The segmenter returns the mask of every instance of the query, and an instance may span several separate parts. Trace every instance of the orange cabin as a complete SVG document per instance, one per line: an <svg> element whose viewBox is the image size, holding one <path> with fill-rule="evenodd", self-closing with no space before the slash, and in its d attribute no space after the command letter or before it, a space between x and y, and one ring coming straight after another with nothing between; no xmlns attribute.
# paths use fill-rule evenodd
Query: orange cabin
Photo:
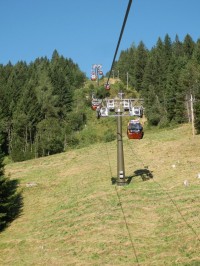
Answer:
<svg viewBox="0 0 200 266"><path fill-rule="evenodd" d="M127 130L127 135L129 139L142 139L144 134L142 125L140 124L138 120L132 120L128 123Z"/></svg>

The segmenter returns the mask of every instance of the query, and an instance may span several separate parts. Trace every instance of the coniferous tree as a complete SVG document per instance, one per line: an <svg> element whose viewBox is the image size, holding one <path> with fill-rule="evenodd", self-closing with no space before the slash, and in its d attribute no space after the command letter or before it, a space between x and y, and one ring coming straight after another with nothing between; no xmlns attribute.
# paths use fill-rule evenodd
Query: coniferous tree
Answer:
<svg viewBox="0 0 200 266"><path fill-rule="evenodd" d="M6 179L4 175L4 170L3 159L3 155L1 151L1 146L0 149L0 231L3 228L6 222L6 217L7 213L6 208L6 202L3 201L5 201L3 197L3 194L5 189L6 183Z"/></svg>
<svg viewBox="0 0 200 266"><path fill-rule="evenodd" d="M196 133L199 134L200 134L200 39L198 39L196 43L194 51L193 50L192 61L194 66L194 70L193 70L195 74L193 84L193 89L192 91L194 99L195 99L194 104L194 109L195 125Z"/></svg>
<svg viewBox="0 0 200 266"><path fill-rule="evenodd" d="M143 99L144 97L145 103L145 112L149 121L150 124L154 125L158 125L161 121L166 119L165 116L166 116L163 103L164 89L163 91L164 81L164 75L165 67L164 69L163 48L163 44L160 38L159 37L156 47L152 48L151 52L150 52L145 70L142 86L143 87L142 94Z"/></svg>
<svg viewBox="0 0 200 266"><path fill-rule="evenodd" d="M135 76L135 63L136 51L137 49L135 45L133 43L132 45L128 51L129 56L128 57L128 66L126 74L126 84L128 81L128 85L132 87L135 87L136 83Z"/></svg>
<svg viewBox="0 0 200 266"><path fill-rule="evenodd" d="M184 39L183 44L183 50L184 54L188 60L191 59L195 46L195 44L193 40L189 34L187 34Z"/></svg>
<svg viewBox="0 0 200 266"><path fill-rule="evenodd" d="M176 58L183 57L184 55L183 44L179 39L178 35L176 33L175 40L172 44L172 50L173 54L175 57Z"/></svg>
<svg viewBox="0 0 200 266"><path fill-rule="evenodd" d="M59 110L58 112L61 119L63 119L66 117L66 113L71 111L72 110L73 96L72 86L70 84L71 77L70 79L69 74L69 72L67 77L66 68L66 62L63 57L60 57L56 50L53 54L52 57L51 66L49 74L51 82L53 86L53 94L58 96L57 97L57 101L56 106L57 106Z"/></svg>
<svg viewBox="0 0 200 266"><path fill-rule="evenodd" d="M126 83L127 75L127 70L129 66L127 65L129 64L128 57L129 59L128 51L122 51L120 54L119 60L116 65L117 68L119 72L119 76L121 80L125 83Z"/></svg>
<svg viewBox="0 0 200 266"><path fill-rule="evenodd" d="M199 134L200 134L200 88L198 85L198 93L196 93L194 105L195 119L195 125L196 133Z"/></svg>
<svg viewBox="0 0 200 266"><path fill-rule="evenodd" d="M164 56L165 66L166 70L167 68L170 63L172 56L172 44L171 39L167 33L164 39Z"/></svg>
<svg viewBox="0 0 200 266"><path fill-rule="evenodd" d="M10 153L11 157L14 161L20 161L33 158L35 157L34 147L34 143L36 132L36 128L37 124L41 119L41 109L36 96L35 89L31 84L28 84L21 97L13 116L12 124L13 124L12 134L11 141L11 149Z"/></svg>
<svg viewBox="0 0 200 266"><path fill-rule="evenodd" d="M9 222L10 222L17 217L21 210L22 204L22 197L20 192L17 192L17 187L18 181L14 180L9 180L4 174L4 166L3 161L4 157L2 152L1 149L1 138L0 140L0 231L4 229Z"/></svg>
<svg viewBox="0 0 200 266"><path fill-rule="evenodd" d="M151 53L151 55L149 57L147 64L145 68L144 79L143 79L141 96L144 98L145 112L145 114L150 124L154 125L158 125L160 119L158 111L158 106L154 104L158 102L159 101L156 102L156 84L154 79L154 75L156 75L156 71L154 58Z"/></svg>
<svg viewBox="0 0 200 266"><path fill-rule="evenodd" d="M183 51L182 44L179 40L177 35L175 41L172 45L172 54L170 62L168 66L167 74L166 93L166 105L168 121L179 122L183 121L184 123L183 117L184 117L183 113L185 112L185 103L184 105L185 98L184 94L182 92L182 86L180 80L180 76L187 62L186 57L185 58Z"/></svg>
<svg viewBox="0 0 200 266"><path fill-rule="evenodd" d="M148 53L143 42L140 42L135 53L135 72L134 70L135 78L135 88L138 92L139 91L142 89L142 85L144 74L144 73L148 58Z"/></svg>
<svg viewBox="0 0 200 266"><path fill-rule="evenodd" d="M193 52L192 59L198 63L200 66L200 39L198 39L194 49Z"/></svg>
<svg viewBox="0 0 200 266"><path fill-rule="evenodd" d="M177 93L179 86L179 76L180 74L178 66L177 67L178 61L175 56L173 56L170 63L168 67L167 76L166 90L165 95L166 99L166 104L167 118L168 122L175 121L176 112L175 111L177 99L176 100Z"/></svg>
<svg viewBox="0 0 200 266"><path fill-rule="evenodd" d="M60 123L58 119L54 118L50 118L44 119L40 122L37 125L36 145L36 149L37 157L50 155L64 151L64 145L62 128Z"/></svg>
<svg viewBox="0 0 200 266"><path fill-rule="evenodd" d="M125 83L123 84L127 84L127 79L130 86L134 86L135 84L135 58L136 48L134 44L132 44L130 48L125 51L122 51L120 55L119 61L117 62L116 66L119 71L119 73L120 79Z"/></svg>
<svg viewBox="0 0 200 266"><path fill-rule="evenodd" d="M200 79L199 78L199 65L194 62L196 61L190 60L189 60L187 64L182 70L180 74L179 83L179 87L177 91L177 99L179 99L179 101L177 101L176 110L177 114L176 115L176 119L178 123L181 123L190 121L191 114L190 111L190 103L188 104L191 95L192 93L194 98L197 92L197 85Z"/></svg>

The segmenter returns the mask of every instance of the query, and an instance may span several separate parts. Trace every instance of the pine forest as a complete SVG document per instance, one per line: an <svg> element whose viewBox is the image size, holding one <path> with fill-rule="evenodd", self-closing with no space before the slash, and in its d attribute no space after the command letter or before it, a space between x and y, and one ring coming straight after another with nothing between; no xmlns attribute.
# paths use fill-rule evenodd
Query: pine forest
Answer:
<svg viewBox="0 0 200 266"><path fill-rule="evenodd" d="M90 98L93 91L101 97L105 96L105 87L96 88L71 58L65 58L54 49L51 60L45 57L39 58L29 64L21 61L12 66L10 62L6 65L0 65L0 132L2 152L15 162L46 156L79 147L80 142L87 144L91 143L86 139L91 137L89 133L83 136L79 134L87 125L90 118ZM121 89L126 90L127 72L129 75L129 89L144 99L145 114L149 126L164 127L192 121L191 103L194 107L194 122L197 135L200 131L200 38L195 43L188 33L182 42L177 35L173 42L167 33L164 39L158 38L157 43L151 49L147 49L142 41L138 46L133 45L129 48L120 52L119 58L114 65L114 70L118 71ZM100 140L93 136L94 141ZM110 97L108 91L106 97Z"/></svg>

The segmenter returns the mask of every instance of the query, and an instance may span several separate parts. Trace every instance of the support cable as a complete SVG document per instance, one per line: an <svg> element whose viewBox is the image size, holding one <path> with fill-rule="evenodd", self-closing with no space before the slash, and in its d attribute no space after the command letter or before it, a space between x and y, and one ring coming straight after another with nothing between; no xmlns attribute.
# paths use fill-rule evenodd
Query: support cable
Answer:
<svg viewBox="0 0 200 266"><path fill-rule="evenodd" d="M115 184L115 190L118 200L120 208L122 213L126 228L131 244L135 258L137 262L137 264L138 266L140 265L139 262L135 247L133 241L129 228L126 217L120 197L119 193L117 189L117 187ZM106 145L106 149L108 160L109 166L111 177L112 180L112 173L111 164L108 151L107 144Z"/></svg>
<svg viewBox="0 0 200 266"><path fill-rule="evenodd" d="M179 214L183 221L186 225L193 233L196 237L199 242L200 242L200 239L196 231L193 227L186 219L183 215L175 201L171 196L170 194L164 186L163 186L157 181L152 177L153 182L158 185L161 189L167 196L167 197L171 202L175 208L176 210ZM140 158L139 157L134 151L131 146L129 142L127 142L129 146L130 147L132 152L137 159L141 162L144 168L146 168L146 166L144 164L142 159Z"/></svg>
<svg viewBox="0 0 200 266"><path fill-rule="evenodd" d="M112 70L115 60L118 50L121 40L123 33L126 23L130 9L132 2L132 0L129 0L129 1L126 12L123 23L120 34L117 45L114 56L111 67L108 77L106 84L109 85L109 81L111 74Z"/></svg>
<svg viewBox="0 0 200 266"><path fill-rule="evenodd" d="M119 193L118 192L116 185L115 184L115 188L116 194L118 198L119 203L121 210L121 211L123 215L124 220L126 227L129 237L133 251L136 259L137 263L138 266L140 265L139 262L135 247L133 242L129 228L126 217L123 207L120 197Z"/></svg>

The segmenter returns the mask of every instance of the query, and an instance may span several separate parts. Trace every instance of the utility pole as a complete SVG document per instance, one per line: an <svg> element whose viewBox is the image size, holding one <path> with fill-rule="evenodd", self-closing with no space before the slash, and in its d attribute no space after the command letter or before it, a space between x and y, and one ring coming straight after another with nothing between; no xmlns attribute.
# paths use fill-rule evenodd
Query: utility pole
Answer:
<svg viewBox="0 0 200 266"><path fill-rule="evenodd" d="M128 71L127 73L127 91L128 89L128 84L129 80Z"/></svg>
<svg viewBox="0 0 200 266"><path fill-rule="evenodd" d="M190 103L191 101L191 116L192 128L192 132L194 138L195 132L194 121L194 117L193 102L193 96L191 92Z"/></svg>
<svg viewBox="0 0 200 266"><path fill-rule="evenodd" d="M115 78L114 74L114 70L112 70L113 76L113 80Z"/></svg>
<svg viewBox="0 0 200 266"><path fill-rule="evenodd" d="M191 111L189 107L192 105L189 104L190 100L189 98L188 100L188 95L186 95L186 105L188 117L188 121L190 124L191 120Z"/></svg>

